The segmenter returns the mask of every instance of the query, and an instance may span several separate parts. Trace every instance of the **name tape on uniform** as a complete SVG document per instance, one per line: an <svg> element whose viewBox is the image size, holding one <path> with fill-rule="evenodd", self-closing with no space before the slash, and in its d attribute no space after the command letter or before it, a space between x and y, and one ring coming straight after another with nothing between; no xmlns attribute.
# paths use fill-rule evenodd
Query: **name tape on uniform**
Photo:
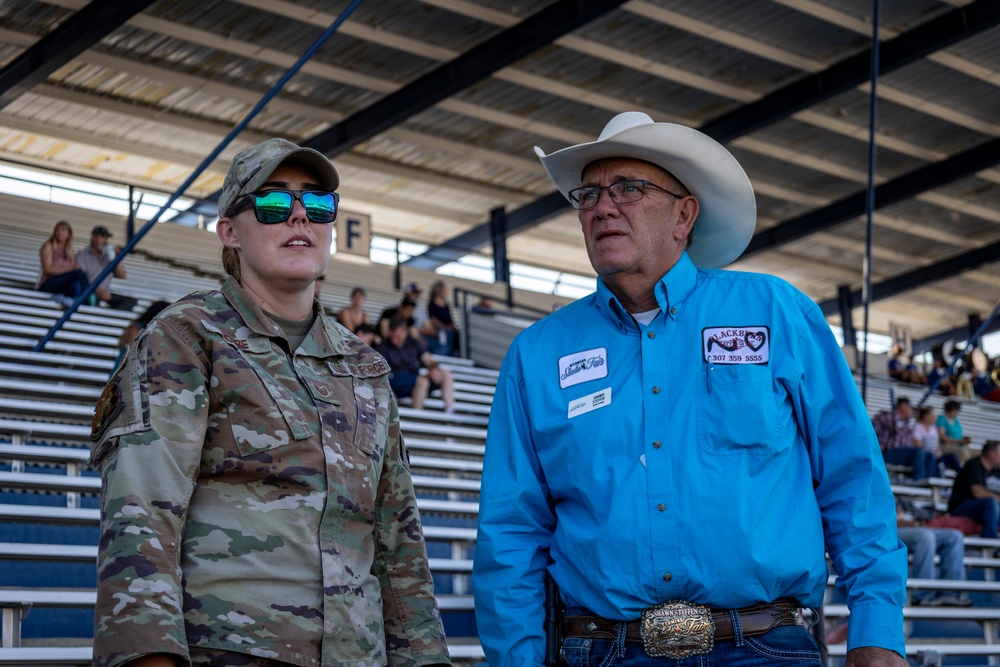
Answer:
<svg viewBox="0 0 1000 667"><path fill-rule="evenodd" d="M612 389L608 387L592 394L574 400L569 402L567 417L572 418L603 407L610 405Z"/></svg>
<svg viewBox="0 0 1000 667"><path fill-rule="evenodd" d="M608 376L607 352L606 348L600 347L575 353L561 357L558 362L560 388L565 388L588 381L604 378Z"/></svg>
<svg viewBox="0 0 1000 667"><path fill-rule="evenodd" d="M715 364L767 364L769 360L770 339L769 326L745 326L743 327L713 327L702 329L704 361Z"/></svg>

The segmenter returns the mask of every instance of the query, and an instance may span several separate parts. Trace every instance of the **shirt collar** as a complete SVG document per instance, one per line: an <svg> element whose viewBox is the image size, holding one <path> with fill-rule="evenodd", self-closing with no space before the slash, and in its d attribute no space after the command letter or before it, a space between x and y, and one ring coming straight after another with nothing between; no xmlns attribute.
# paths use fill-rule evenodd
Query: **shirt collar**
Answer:
<svg viewBox="0 0 1000 667"><path fill-rule="evenodd" d="M309 356L323 357L354 357L360 352L348 345L347 338L337 327L324 316L322 306L318 300L314 300L313 306L316 317L312 327L307 335L307 340L311 338L311 343L304 348L309 350ZM247 327L255 333L269 337L283 337L284 335L280 327L265 315L251 295L250 295L235 278L229 277L222 286L221 291L226 298L241 315ZM365 347L362 343L360 347Z"/></svg>
<svg viewBox="0 0 1000 667"><path fill-rule="evenodd" d="M676 317L680 307L693 290L697 281L698 271L685 250L674 266L654 285L654 294L660 310L672 318ZM601 312L613 322L627 326L634 326L634 321L631 316L600 278L598 278L596 296L597 306Z"/></svg>

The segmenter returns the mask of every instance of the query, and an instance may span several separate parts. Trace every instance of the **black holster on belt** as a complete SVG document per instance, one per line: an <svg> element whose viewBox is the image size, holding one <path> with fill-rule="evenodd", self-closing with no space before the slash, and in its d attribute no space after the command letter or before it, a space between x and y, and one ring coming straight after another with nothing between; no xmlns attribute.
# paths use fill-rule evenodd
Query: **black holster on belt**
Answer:
<svg viewBox="0 0 1000 667"><path fill-rule="evenodd" d="M559 658L561 643L562 619L563 613L558 586L550 575L546 571L544 575L545 593L545 617L544 621L545 641L545 648L544 663L546 667L557 667L559 663Z"/></svg>

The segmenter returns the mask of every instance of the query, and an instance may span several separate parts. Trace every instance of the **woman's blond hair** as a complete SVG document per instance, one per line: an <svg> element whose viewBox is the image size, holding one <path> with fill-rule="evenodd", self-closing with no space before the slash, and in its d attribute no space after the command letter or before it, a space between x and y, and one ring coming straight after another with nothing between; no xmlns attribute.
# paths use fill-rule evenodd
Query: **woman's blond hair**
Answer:
<svg viewBox="0 0 1000 667"><path fill-rule="evenodd" d="M68 231L68 235L64 249L67 254L71 253L73 248L73 231L72 227L68 222L63 220L56 223L49 237L45 243L49 245L54 253L58 243L56 236L56 233L60 227L65 227Z"/></svg>
<svg viewBox="0 0 1000 667"><path fill-rule="evenodd" d="M238 251L234 248L227 246L223 246L222 251L222 261L223 267L226 273L237 281L241 281L241 266Z"/></svg>

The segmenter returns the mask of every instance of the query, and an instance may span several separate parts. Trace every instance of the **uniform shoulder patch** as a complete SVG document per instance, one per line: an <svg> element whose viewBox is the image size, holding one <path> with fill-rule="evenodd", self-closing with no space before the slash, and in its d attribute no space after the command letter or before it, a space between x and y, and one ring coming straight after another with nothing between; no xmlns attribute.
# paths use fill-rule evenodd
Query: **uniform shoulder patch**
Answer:
<svg viewBox="0 0 1000 667"><path fill-rule="evenodd" d="M120 375L116 375L106 386L98 401L92 423L92 430L90 439L95 442L99 440L107 428L121 413L125 406L121 398Z"/></svg>
<svg viewBox="0 0 1000 667"><path fill-rule="evenodd" d="M148 398L141 389L144 378L139 356L144 349L138 340L128 346L121 362L104 389L95 407L90 438L92 445L90 464L98 469L117 446L117 436L149 430Z"/></svg>

